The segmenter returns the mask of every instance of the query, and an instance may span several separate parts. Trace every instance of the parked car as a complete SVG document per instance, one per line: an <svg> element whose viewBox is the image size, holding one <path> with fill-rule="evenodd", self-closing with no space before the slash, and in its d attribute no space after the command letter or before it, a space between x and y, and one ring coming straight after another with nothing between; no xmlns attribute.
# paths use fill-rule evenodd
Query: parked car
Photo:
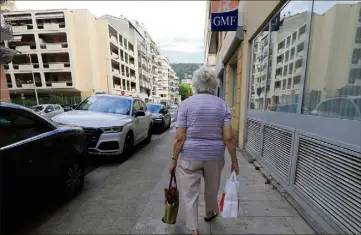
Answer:
<svg viewBox="0 0 361 235"><path fill-rule="evenodd" d="M62 195L64 198L69 199L77 194L81 191L84 181L84 165L86 161L87 151L87 145L85 136L81 128L65 126L57 126L44 118L36 114L29 109L18 105L2 102L0 102L0 152L2 181L0 186L2 195L2 219L1 223L5 223L9 217L15 216L15 221L22 212L26 211L26 207L42 196L57 192L56 195ZM20 214L16 214L18 209Z"/></svg>
<svg viewBox="0 0 361 235"><path fill-rule="evenodd" d="M311 114L319 116L323 116L337 118L355 120L361 120L361 96L338 96L321 101L317 106L311 113Z"/></svg>
<svg viewBox="0 0 361 235"><path fill-rule="evenodd" d="M168 110L166 106L162 104L147 104L147 106L148 110L152 113L152 117L154 130L160 130L158 129L164 130L169 129L171 125L171 115Z"/></svg>
<svg viewBox="0 0 361 235"><path fill-rule="evenodd" d="M44 117L45 118L50 120L53 116L60 114L64 112L63 108L60 105L56 104L41 104L43 105L39 105L30 107L31 110L37 114Z"/></svg>
<svg viewBox="0 0 361 235"><path fill-rule="evenodd" d="M52 121L62 124L69 124L79 126L83 128L87 137L89 153L99 155L119 155L123 153L127 155L131 155L134 145L144 140L150 143L152 135L152 115L148 110L146 105L141 99L137 98L103 94L96 94L90 96L82 102L73 110L53 117Z"/></svg>

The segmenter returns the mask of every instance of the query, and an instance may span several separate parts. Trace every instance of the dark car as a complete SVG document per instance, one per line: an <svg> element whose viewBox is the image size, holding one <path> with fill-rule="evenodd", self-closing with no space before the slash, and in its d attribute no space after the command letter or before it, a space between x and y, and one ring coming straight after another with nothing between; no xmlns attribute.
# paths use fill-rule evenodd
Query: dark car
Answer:
<svg viewBox="0 0 361 235"><path fill-rule="evenodd" d="M170 128L171 124L171 115L168 110L166 106L162 104L147 104L147 106L148 110L152 113L153 125L154 130L165 130Z"/></svg>
<svg viewBox="0 0 361 235"><path fill-rule="evenodd" d="M0 137L1 181L1 218L1 228L3 231L6 221L12 221L25 212L27 207L40 199L49 195L59 196L66 199L70 199L81 191L84 181L84 169L87 153L87 145L85 136L82 129L77 127L63 126L57 126L26 108L18 105L0 102Z"/></svg>

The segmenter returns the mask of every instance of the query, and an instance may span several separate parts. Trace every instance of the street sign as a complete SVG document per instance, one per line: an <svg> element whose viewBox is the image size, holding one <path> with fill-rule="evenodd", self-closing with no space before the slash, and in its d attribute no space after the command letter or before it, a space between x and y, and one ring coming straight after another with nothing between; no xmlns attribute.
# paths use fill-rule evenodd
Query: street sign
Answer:
<svg viewBox="0 0 361 235"><path fill-rule="evenodd" d="M122 90L121 93L122 97L123 95L124 97L125 91Z"/></svg>
<svg viewBox="0 0 361 235"><path fill-rule="evenodd" d="M212 1L211 2L211 31L236 31L238 27L238 1L230 0L220 0L216 1L214 0Z"/></svg>

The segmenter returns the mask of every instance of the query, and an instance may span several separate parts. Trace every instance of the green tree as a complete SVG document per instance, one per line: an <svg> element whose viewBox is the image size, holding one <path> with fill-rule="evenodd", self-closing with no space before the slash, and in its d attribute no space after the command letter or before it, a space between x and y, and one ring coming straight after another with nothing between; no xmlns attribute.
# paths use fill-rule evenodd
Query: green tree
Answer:
<svg viewBox="0 0 361 235"><path fill-rule="evenodd" d="M190 96L191 96L193 92L192 93L192 89L190 85L188 84L180 84L179 87L179 94L181 95L181 99L182 101L186 99Z"/></svg>

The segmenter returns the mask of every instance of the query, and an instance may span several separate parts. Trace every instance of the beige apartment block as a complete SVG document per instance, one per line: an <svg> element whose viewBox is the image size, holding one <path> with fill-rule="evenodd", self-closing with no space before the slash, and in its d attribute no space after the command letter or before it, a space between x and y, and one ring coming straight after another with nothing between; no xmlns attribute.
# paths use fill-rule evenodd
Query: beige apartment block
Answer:
<svg viewBox="0 0 361 235"><path fill-rule="evenodd" d="M14 40L5 42L5 46L19 51L18 55L14 56L13 61L5 67L7 82L13 102L27 105L31 105L35 103L34 84L38 93L40 103L46 103L54 97L66 104L76 103L95 92L106 92L114 94L136 95L136 90L134 45L118 32L106 21L97 19L91 12L82 9L78 10L58 9L56 10L30 11L20 11L4 13L5 21L12 26L14 34Z"/></svg>

